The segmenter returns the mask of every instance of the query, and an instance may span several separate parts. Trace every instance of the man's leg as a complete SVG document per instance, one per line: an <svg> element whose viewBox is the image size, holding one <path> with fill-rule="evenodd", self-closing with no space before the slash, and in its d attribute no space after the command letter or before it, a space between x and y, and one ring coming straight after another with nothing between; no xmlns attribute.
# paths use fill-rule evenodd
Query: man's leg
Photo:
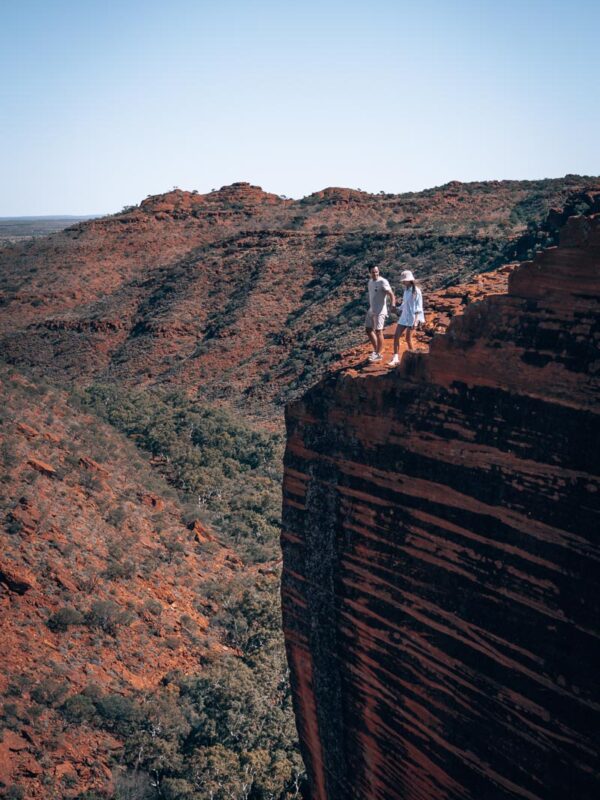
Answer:
<svg viewBox="0 0 600 800"><path fill-rule="evenodd" d="M384 337L383 330L376 330L376 347L375 349L378 354L381 354L384 348Z"/></svg>
<svg viewBox="0 0 600 800"><path fill-rule="evenodd" d="M371 343L374 352L378 351L377 350L377 338L372 328L366 328L366 333Z"/></svg>

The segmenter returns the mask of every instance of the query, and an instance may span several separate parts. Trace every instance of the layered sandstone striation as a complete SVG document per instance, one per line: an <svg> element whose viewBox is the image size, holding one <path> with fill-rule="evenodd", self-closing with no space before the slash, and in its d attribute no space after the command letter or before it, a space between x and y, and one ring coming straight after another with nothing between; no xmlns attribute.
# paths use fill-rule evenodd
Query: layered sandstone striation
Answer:
<svg viewBox="0 0 600 800"><path fill-rule="evenodd" d="M600 213L568 219L559 245L506 272L508 291L468 305L443 334L432 339L430 352L405 355L400 369L364 368L355 361L288 406L282 541L284 623L299 733L315 800L442 800L590 798L599 796L597 733L600 728L598 598L599 469Z"/></svg>

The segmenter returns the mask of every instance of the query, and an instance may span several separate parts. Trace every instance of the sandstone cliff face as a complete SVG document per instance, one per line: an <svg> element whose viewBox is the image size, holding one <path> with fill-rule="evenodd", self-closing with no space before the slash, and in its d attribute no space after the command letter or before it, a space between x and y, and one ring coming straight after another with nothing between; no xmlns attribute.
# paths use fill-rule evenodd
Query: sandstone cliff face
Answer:
<svg viewBox="0 0 600 800"><path fill-rule="evenodd" d="M600 317L600 215L569 219L559 245L510 272L508 292L472 305L452 323L445 335L433 338L430 354L413 354L396 370L349 368L330 377L288 408L282 542L284 623L299 732L315 800L400 798L404 800L526 798L533 800L598 797L599 786L596 738L600 725L598 689L598 496L598 404Z"/></svg>

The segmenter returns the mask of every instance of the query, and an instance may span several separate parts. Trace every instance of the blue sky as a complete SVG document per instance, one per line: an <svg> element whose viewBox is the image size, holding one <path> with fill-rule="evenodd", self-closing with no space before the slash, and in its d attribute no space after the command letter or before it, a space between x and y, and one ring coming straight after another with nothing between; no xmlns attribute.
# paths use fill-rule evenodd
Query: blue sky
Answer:
<svg viewBox="0 0 600 800"><path fill-rule="evenodd" d="M299 197L330 185L395 192L423 189L453 180L559 177L567 173L600 174L600 47L600 2L584 0L575 5L545 0L370 1L304 0L300 3L232 0L114 0L3 0L0 4L0 215L112 212L176 185L203 192L242 179L278 193Z"/></svg>

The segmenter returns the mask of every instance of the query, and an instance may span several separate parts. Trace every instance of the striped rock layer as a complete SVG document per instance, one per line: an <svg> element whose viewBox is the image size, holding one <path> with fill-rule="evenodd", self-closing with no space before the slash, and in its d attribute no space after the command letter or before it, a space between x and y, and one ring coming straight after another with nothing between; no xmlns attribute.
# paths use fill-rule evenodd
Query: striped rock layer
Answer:
<svg viewBox="0 0 600 800"><path fill-rule="evenodd" d="M285 460L282 593L285 631L299 734L315 800L409 800L582 799L599 797L598 734L600 727L598 620L599 502L600 258L600 215L570 219L558 247L549 249L510 273L508 292L474 304L432 343L430 354L406 356L401 368L373 375L357 369L335 373L287 409L288 442Z"/></svg>

